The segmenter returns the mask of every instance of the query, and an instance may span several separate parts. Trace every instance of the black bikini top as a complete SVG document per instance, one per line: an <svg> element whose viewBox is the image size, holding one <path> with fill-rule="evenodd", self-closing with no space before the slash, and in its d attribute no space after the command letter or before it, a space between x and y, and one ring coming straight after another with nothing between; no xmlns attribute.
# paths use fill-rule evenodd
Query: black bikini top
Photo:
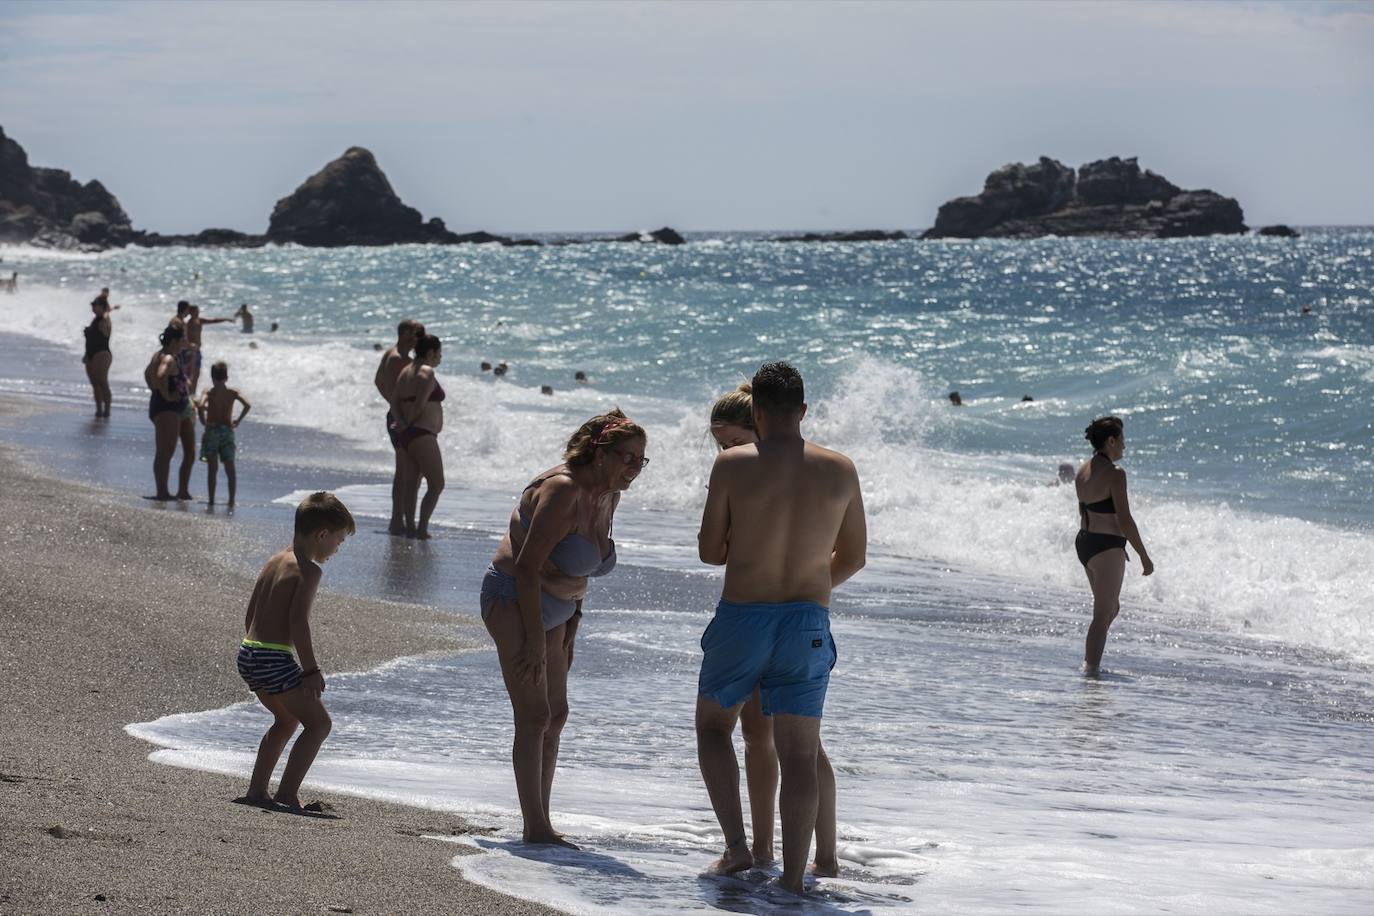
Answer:
<svg viewBox="0 0 1374 916"><path fill-rule="evenodd" d="M1116 512L1113 499L1109 494L1106 498L1090 503L1079 502L1080 511L1101 514L1115 514ZM1094 459L1099 456L1103 457L1110 465L1114 467L1114 463L1103 452L1095 452Z"/></svg>

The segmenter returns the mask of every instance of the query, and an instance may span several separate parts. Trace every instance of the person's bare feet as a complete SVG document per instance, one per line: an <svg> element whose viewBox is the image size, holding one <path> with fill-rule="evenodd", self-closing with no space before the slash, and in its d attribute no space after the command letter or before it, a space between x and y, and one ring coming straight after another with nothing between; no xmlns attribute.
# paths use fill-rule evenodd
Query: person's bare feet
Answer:
<svg viewBox="0 0 1374 916"><path fill-rule="evenodd" d="M533 845L552 845L579 851L579 846L569 841L561 835L552 831L535 833L527 833L522 837L525 843Z"/></svg>
<svg viewBox="0 0 1374 916"><path fill-rule="evenodd" d="M753 846L751 852L754 865L758 867L763 867L772 864L775 860L774 850L771 844L767 845L762 845L756 842Z"/></svg>
<svg viewBox="0 0 1374 916"><path fill-rule="evenodd" d="M387 529L390 536L407 536L407 530L403 524L396 522L392 522Z"/></svg>
<svg viewBox="0 0 1374 916"><path fill-rule="evenodd" d="M176 494L175 499L178 501L191 501L196 498L188 492L183 492Z"/></svg>
<svg viewBox="0 0 1374 916"><path fill-rule="evenodd" d="M232 800L234 803L248 806L260 808L271 811L282 810L283 806L276 802L269 795L256 795L251 793Z"/></svg>
<svg viewBox="0 0 1374 916"><path fill-rule="evenodd" d="M755 864L754 859L742 836L738 841L729 845L720 859L711 864L706 870L705 874L730 875L752 868Z"/></svg>
<svg viewBox="0 0 1374 916"><path fill-rule="evenodd" d="M823 863L818 860L808 866L808 872L816 877L835 878L839 876L840 868L837 860L833 860Z"/></svg>
<svg viewBox="0 0 1374 916"><path fill-rule="evenodd" d="M416 531L414 537L419 540L430 540L432 537L426 529L421 528Z"/></svg>

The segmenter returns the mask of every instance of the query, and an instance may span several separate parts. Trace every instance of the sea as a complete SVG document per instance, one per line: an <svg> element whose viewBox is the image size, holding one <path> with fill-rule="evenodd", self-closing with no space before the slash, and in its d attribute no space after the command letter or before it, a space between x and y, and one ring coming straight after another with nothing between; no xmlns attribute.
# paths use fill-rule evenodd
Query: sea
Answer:
<svg viewBox="0 0 1374 916"><path fill-rule="evenodd" d="M473 882L573 913L1374 913L1374 395L1374 229L1309 227L1298 240L1247 236L1153 241L1065 240L781 244L750 233L691 233L687 244L120 250L88 255L3 247L0 273L19 270L19 293L0 297L0 391L48 405L22 434L75 476L135 497L152 489L143 369L179 298L221 318L247 302L257 319L252 335L229 323L205 328L206 362L222 360L254 409L238 433L242 505L231 524L286 533L293 504L313 488L334 488L364 524L326 570L326 585L475 616L477 584L523 484L557 462L567 437L584 419L618 405L647 428L650 465L624 497L614 525L621 567L591 586L569 689L571 709L553 801L554 823L583 849L557 852L522 845L509 758L510 712L491 648L403 660L329 679L335 728L306 786L314 792L368 795L462 814L482 829L454 839L452 866ZM700 875L723 844L697 769L692 719L701 637L719 592L719 571L699 565L694 540L714 449L706 424L713 400L772 359L790 360L807 380L806 436L855 459L868 515L870 564L832 598L838 654L822 734L837 771L841 876L817 881L804 901L775 888L776 867L725 879ZM427 545L386 538L391 457L372 373L399 320L414 316L443 339L445 489ZM1103 413L1124 418L1131 505L1157 570L1146 579L1131 562L1100 678L1078 673L1091 599L1072 545L1078 522L1073 487L1057 485L1058 465L1088 457L1083 427ZM247 695L243 703L128 725L159 763L246 775L266 718ZM103 285L112 288L115 419L96 423L78 357L91 299ZM231 561L251 572L263 557L246 551ZM503 378L479 369L483 361L509 364Z"/></svg>

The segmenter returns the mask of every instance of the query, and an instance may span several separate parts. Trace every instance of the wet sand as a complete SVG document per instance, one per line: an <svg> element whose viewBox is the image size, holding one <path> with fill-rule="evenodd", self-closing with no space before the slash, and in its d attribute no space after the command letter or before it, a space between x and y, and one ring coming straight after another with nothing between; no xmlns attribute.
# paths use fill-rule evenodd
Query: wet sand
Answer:
<svg viewBox="0 0 1374 916"><path fill-rule="evenodd" d="M247 785L240 779L158 765L146 759L153 747L124 733L124 725L178 712L213 708L249 698L235 671L233 658L252 581L233 560L245 547L232 520L141 507L127 494L108 494L65 481L38 466L41 455L0 444L0 681L5 693L0 725L0 913L170 912L215 913L422 913L543 914L556 912L464 882L447 863L459 849L423 835L454 835L478 828L455 816L303 788L303 798L329 801L339 820L303 818L231 804ZM413 605L329 593L329 566L313 617L317 646L327 673L371 667L395 657L460 649L485 637L472 621ZM0 398L0 423L23 423L23 407L12 398Z"/></svg>

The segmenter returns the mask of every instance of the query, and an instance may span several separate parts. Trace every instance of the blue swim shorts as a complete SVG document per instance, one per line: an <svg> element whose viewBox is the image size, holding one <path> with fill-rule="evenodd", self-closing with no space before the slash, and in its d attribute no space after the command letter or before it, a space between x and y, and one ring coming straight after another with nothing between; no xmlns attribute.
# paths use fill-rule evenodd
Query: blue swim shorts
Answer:
<svg viewBox="0 0 1374 916"><path fill-rule="evenodd" d="M292 647L281 644L244 639L239 649L237 661L238 672L252 692L265 691L270 694L282 694L302 685L302 671L293 654Z"/></svg>
<svg viewBox="0 0 1374 916"><path fill-rule="evenodd" d="M837 651L829 626L828 609L812 602L740 604L722 599L700 642L704 653L699 680L698 696L711 699L726 709L748 700L756 686L760 689L764 715L784 714L821 717L831 671L837 660Z"/></svg>

